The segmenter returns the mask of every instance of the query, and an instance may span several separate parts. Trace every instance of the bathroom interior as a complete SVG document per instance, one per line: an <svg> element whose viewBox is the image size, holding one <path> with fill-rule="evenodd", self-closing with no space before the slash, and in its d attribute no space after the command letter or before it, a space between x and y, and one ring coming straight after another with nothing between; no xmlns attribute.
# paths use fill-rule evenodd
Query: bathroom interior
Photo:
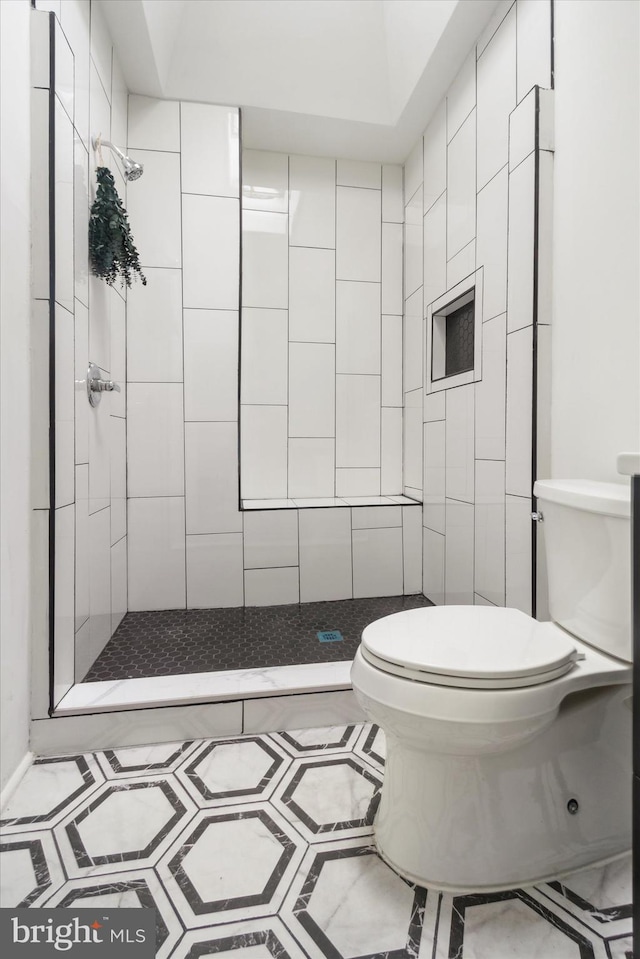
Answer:
<svg viewBox="0 0 640 959"><path fill-rule="evenodd" d="M640 485L639 145L639 3L627 0L2 0L2 716L0 854L3 907L155 907L158 957L247 954L256 959L632 957L631 791L631 532L639 539L640 504L630 518L631 491ZM144 280L109 285L94 271L88 223L100 167L108 167L126 211ZM575 583L593 574L580 555L607 557L600 579L620 614L621 642L603 619L604 644L581 630L565 608ZM409 734L423 685L440 697L449 722L423 770ZM441 631L442 662L403 658L412 624ZM577 504L605 523L555 539L557 509ZM535 669L521 660L532 633L554 649ZM408 838L411 848L431 850L429 867L401 865ZM509 865L492 880L491 856L506 846ZM608 561L613 539L623 544L621 565ZM504 702L519 701L507 734Z"/></svg>

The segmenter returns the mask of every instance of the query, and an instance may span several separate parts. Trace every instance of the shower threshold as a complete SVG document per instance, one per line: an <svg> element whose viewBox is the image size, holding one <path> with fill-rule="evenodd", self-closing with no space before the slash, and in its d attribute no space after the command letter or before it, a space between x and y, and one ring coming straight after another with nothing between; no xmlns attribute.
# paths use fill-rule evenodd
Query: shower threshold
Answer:
<svg viewBox="0 0 640 959"><path fill-rule="evenodd" d="M392 613L431 604L423 595L414 595L308 603L284 606L142 612L128 613L82 682L76 683L61 700L54 713L58 716L219 702L309 693L351 690L350 667L363 630L370 622Z"/></svg>

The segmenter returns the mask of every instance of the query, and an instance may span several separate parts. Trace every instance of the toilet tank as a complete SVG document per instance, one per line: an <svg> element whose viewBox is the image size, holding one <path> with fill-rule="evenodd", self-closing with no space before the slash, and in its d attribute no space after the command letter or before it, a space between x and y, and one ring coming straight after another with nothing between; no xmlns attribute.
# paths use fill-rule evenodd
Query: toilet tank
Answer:
<svg viewBox="0 0 640 959"><path fill-rule="evenodd" d="M538 499L538 511L542 513L548 576L549 608L551 619L572 634L606 653L627 661L632 661L631 616L631 576L630 489L628 485L577 480L540 480L534 484L534 494Z"/></svg>

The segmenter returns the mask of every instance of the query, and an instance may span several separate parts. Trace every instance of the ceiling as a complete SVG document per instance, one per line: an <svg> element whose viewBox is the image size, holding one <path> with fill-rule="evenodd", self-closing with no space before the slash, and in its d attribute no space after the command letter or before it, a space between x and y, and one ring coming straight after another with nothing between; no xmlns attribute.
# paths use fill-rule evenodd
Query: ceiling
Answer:
<svg viewBox="0 0 640 959"><path fill-rule="evenodd" d="M392 162L403 162L500 0L100 0L131 92L149 96L236 105L243 108L243 145L254 148Z"/></svg>

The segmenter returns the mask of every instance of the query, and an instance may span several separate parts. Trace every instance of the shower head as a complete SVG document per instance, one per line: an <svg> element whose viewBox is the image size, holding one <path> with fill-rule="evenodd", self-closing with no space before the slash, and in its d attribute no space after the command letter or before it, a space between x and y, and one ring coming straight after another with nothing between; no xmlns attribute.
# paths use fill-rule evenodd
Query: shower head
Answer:
<svg viewBox="0 0 640 959"><path fill-rule="evenodd" d="M133 181L138 179L143 173L143 165L124 154L119 148L109 141L97 137L92 140L94 149L100 150L101 146L109 147L120 159L124 168L123 175L127 181Z"/></svg>

